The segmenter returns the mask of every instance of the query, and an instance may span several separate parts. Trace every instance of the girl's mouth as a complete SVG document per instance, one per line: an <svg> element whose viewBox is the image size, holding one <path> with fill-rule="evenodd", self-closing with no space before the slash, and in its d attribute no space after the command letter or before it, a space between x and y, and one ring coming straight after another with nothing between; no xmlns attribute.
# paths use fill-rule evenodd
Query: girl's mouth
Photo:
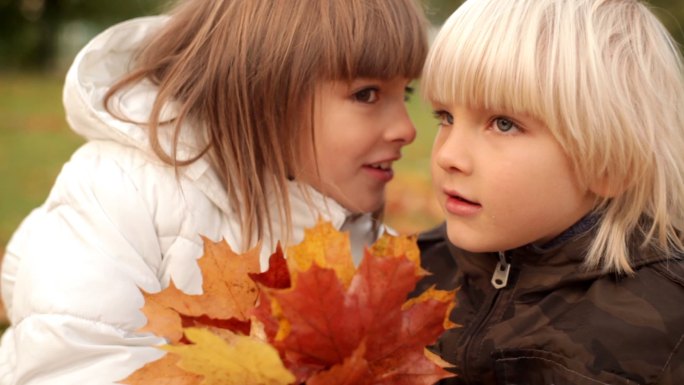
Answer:
<svg viewBox="0 0 684 385"><path fill-rule="evenodd" d="M379 162L381 163L369 164L368 167L386 171L390 171L392 168L392 163L390 162Z"/></svg>
<svg viewBox="0 0 684 385"><path fill-rule="evenodd" d="M386 183L393 179L394 174L392 167L392 162L378 162L380 163L367 164L362 167L375 179L382 183Z"/></svg>

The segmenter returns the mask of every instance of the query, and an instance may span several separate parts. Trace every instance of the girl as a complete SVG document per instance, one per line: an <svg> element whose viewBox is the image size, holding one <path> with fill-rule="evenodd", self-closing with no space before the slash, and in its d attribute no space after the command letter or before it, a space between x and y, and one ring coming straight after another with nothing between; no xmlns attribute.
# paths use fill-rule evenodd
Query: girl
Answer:
<svg viewBox="0 0 684 385"><path fill-rule="evenodd" d="M23 223L8 246L3 266L2 293L12 325L3 337L0 352L0 384L113 384L164 353L154 347L165 342L160 338L135 332L145 324L139 287L148 292L160 291L171 279L186 293L201 293L201 276L195 260L203 253L200 234L215 240L225 238L232 248L242 251L261 243L262 267L278 240L286 244L301 241L304 228L313 226L319 217L331 221L337 228L349 231L354 251L375 240L381 228L376 219L383 207L385 186L393 177L392 164L416 134L404 104L408 83L420 73L426 52L424 16L414 0L300 0L296 1L198 0L181 2L169 16L137 19L113 27L91 41L77 57L67 76L64 97L69 124L88 141L65 165L44 205L32 213Z"/></svg>
<svg viewBox="0 0 684 385"><path fill-rule="evenodd" d="M434 187L446 217L446 226L424 235L421 241L425 267L436 274L423 282L446 288L460 288L458 305L451 319L462 326L445 333L434 348L455 366L458 377L444 382L453 384L684 384L684 245L684 85L681 59L676 44L646 6L635 0L469 0L452 15L436 39L427 60L424 75L424 92L433 104L439 124L431 161Z"/></svg>

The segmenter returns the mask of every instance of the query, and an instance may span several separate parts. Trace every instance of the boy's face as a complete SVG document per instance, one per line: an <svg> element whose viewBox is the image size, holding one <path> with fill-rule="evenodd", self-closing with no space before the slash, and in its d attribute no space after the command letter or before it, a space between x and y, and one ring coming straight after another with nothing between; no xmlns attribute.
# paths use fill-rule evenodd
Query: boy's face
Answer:
<svg viewBox="0 0 684 385"><path fill-rule="evenodd" d="M409 79L396 78L391 80L357 79L350 83L338 81L325 82L318 87L315 93L314 119L315 151L311 151L310 145L304 145L298 169L295 173L296 179L306 182L322 193L334 199L343 206L353 212L372 212L382 207L385 199L385 186L393 177L392 164L401 157L401 148L414 140L416 132L406 110L405 100ZM316 162L320 172L320 178L316 173Z"/></svg>
<svg viewBox="0 0 684 385"><path fill-rule="evenodd" d="M508 114L456 105L446 106L434 105L440 124L432 152L432 177L438 200L446 216L448 238L456 245L472 252L487 252L502 251L537 242L542 243L550 240L564 231L590 211L595 203L595 195L588 189L581 187L572 171L570 162L558 143L542 122L525 115Z"/></svg>

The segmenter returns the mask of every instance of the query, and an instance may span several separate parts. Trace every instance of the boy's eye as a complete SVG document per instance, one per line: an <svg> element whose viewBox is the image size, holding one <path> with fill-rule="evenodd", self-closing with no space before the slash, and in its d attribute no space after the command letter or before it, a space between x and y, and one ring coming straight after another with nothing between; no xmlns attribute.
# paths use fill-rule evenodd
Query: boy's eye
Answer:
<svg viewBox="0 0 684 385"><path fill-rule="evenodd" d="M358 91L353 94L354 100L359 102L366 103L375 103L378 99L378 89L373 87L369 87Z"/></svg>
<svg viewBox="0 0 684 385"><path fill-rule="evenodd" d="M453 125L454 120L453 115L452 115L448 112L443 110L439 110L434 112L434 117L439 121L439 125L442 126L449 126Z"/></svg>
<svg viewBox="0 0 684 385"><path fill-rule="evenodd" d="M497 129L501 132L508 132L512 130L513 129L517 128L516 124L512 121L508 119L501 117L494 119L494 123Z"/></svg>

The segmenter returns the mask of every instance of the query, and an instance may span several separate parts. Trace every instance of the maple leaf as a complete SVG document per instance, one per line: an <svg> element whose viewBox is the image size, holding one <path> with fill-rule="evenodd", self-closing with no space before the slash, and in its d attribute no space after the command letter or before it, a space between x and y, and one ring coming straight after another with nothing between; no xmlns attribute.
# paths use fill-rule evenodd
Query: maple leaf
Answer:
<svg viewBox="0 0 684 385"><path fill-rule="evenodd" d="M294 376L284 367L276 350L269 344L251 337L232 334L230 339L222 338L205 329L187 328L185 333L189 340L195 344L174 346L168 345L161 348L167 351L180 356L178 366L186 371L204 377L198 385L288 385L295 380Z"/></svg>
<svg viewBox="0 0 684 385"><path fill-rule="evenodd" d="M255 283L248 275L259 272L259 250L255 248L243 254L236 254L225 241L214 242L204 238L204 255L197 261L203 275L203 293L199 295L189 295L178 289L172 280L167 288L157 293L144 293L145 304L142 310L149 322L139 331L148 331L165 338L172 343L179 342L183 336L183 329L189 327L215 327L224 328L248 334L250 328L249 317L258 296L258 291Z"/></svg>
<svg viewBox="0 0 684 385"><path fill-rule="evenodd" d="M309 385L427 385L452 375L443 369L447 364L425 350L444 330L453 326L447 316L454 304L454 293L430 289L417 298L405 299L425 273L420 267L416 237L394 237L386 234L367 251L358 269L353 266L348 236L337 231L327 222L306 231L305 240L299 245L289 248L287 261L279 245L269 262L269 270L258 273L258 253L254 250L242 255L236 254L225 244L212 243L205 239L205 254L199 261L203 276L203 294L198 296L184 294L171 282L168 288L157 294L145 294L146 303L143 310L149 321L144 329L167 338L171 344L163 347L169 353L161 360L148 364L128 378L126 384L212 385L216 384L275 385L305 382Z"/></svg>
<svg viewBox="0 0 684 385"><path fill-rule="evenodd" d="M147 331L166 338L171 344L161 348L171 352L159 360L148 364L127 378L122 383L132 385L152 384L195 385L213 384L217 378L227 377L252 380L243 384L288 384L293 377L284 367L275 350L269 345L255 338L243 336L246 340L237 339L234 333L249 334L251 327L250 314L253 310L258 294L256 283L250 276L259 277L259 250L254 249L242 254L235 253L225 241L216 243L204 238L204 255L197 261L203 276L203 293L199 295L188 295L177 288L172 280L165 290L152 294L143 292L145 304L142 310L149 322L139 331ZM206 361L206 356L221 355L203 364L197 363L196 358ZM264 276L269 277L282 269L272 266L272 271ZM275 382L269 375L281 378ZM220 383L233 384L220 379ZM223 341L234 341L232 345ZM277 284L279 280L271 279Z"/></svg>
<svg viewBox="0 0 684 385"><path fill-rule="evenodd" d="M343 250L335 249L333 259L317 253L306 270L298 270L291 289L275 289L264 287L256 315L267 326L265 330L269 340L280 352L286 364L300 382L327 383L333 384L364 383L353 373L363 373L363 380L371 384L430 384L451 375L425 353L424 347L432 343L448 327L453 326L445 319L454 302L454 293L431 289L416 299L406 301L407 296L424 273L419 266L419 254L414 238L384 236L381 241L365 253L364 259L349 279L330 263L334 261L351 259L349 248ZM317 250L331 250L326 240L330 232L326 229L310 233L305 242L317 245ZM344 245L338 233L333 235L331 245Z"/></svg>
<svg viewBox="0 0 684 385"><path fill-rule="evenodd" d="M348 235L340 232L333 227L331 223L327 222L320 222L314 228L306 229L304 239L300 244L288 248L287 252L287 256L291 269L295 273L301 271L306 271L314 264L321 267L333 269L341 281L345 286L349 284L354 274L355 269L352 257L350 251L350 243Z"/></svg>
<svg viewBox="0 0 684 385"><path fill-rule="evenodd" d="M275 253L270 256L268 270L262 273L250 273L249 276L252 280L266 287L280 289L290 288L291 282L291 278L287 262L284 258L280 244L278 244Z"/></svg>
<svg viewBox="0 0 684 385"><path fill-rule="evenodd" d="M167 354L160 359L149 363L118 383L132 385L195 385L200 384L202 377L196 374L188 372L180 368L177 364L180 359L178 355Z"/></svg>
<svg viewBox="0 0 684 385"><path fill-rule="evenodd" d="M291 283L291 278L287 262L284 257L279 244L275 253L270 257L268 270L262 273L256 274L250 274L250 277L262 287L274 289L285 289L290 287ZM279 305L275 302L271 301L266 292L262 290L259 295L258 303L251 313L258 318L265 334L270 335L275 335L279 329L278 317L273 314L280 314L280 310Z"/></svg>
<svg viewBox="0 0 684 385"><path fill-rule="evenodd" d="M364 357L366 352L365 343L359 346L343 363L333 366L330 370L317 372L307 380L307 385L370 385L371 378L367 375L370 371L367 360Z"/></svg>
<svg viewBox="0 0 684 385"><path fill-rule="evenodd" d="M417 238L415 235L405 236L394 236L386 232L371 246L370 251L372 255L379 257L387 256L388 257L404 256L408 259L413 262L416 267L416 273L421 276L428 273L422 269L420 262L420 251L417 244Z"/></svg>
<svg viewBox="0 0 684 385"><path fill-rule="evenodd" d="M165 345L160 348L170 353L161 359L148 364L127 378L122 383L132 385L289 385L296 379L283 365L276 350L266 342L248 336L236 335L224 329L220 336L206 329L196 328L187 328L184 333L193 344Z"/></svg>

